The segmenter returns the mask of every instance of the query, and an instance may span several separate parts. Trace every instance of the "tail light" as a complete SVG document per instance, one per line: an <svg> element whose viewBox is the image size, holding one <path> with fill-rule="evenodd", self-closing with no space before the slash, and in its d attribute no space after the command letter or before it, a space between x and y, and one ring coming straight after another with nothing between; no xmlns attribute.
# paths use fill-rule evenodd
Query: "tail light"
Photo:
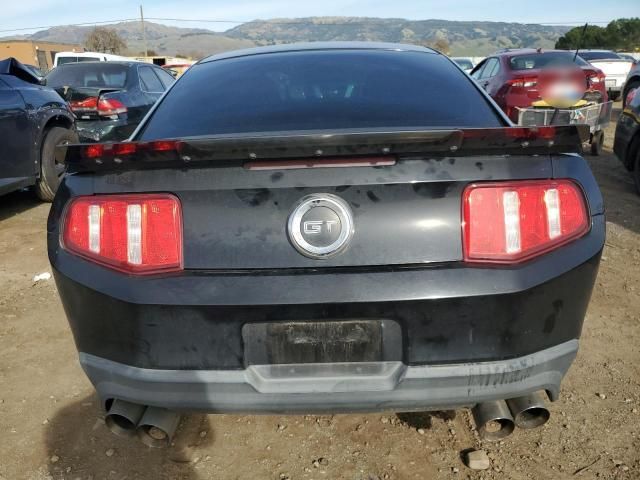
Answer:
<svg viewBox="0 0 640 480"><path fill-rule="evenodd" d="M630 104L635 97L637 93L640 88L632 88L627 94L625 101L625 105L630 105Z"/></svg>
<svg viewBox="0 0 640 480"><path fill-rule="evenodd" d="M66 250L100 264L133 274L148 274L182 269L182 221L180 204L176 197L166 194L140 194L79 197L72 200L65 212L62 237L62 245Z"/></svg>
<svg viewBox="0 0 640 480"><path fill-rule="evenodd" d="M77 101L79 100L74 100L69 102L70 107L73 112L79 113L97 110L98 104L98 97L90 97L83 100Z"/></svg>
<svg viewBox="0 0 640 480"><path fill-rule="evenodd" d="M127 109L125 105L120 101L116 99L110 99L100 98L97 103L98 114L102 116L111 116L119 114L126 113Z"/></svg>
<svg viewBox="0 0 640 480"><path fill-rule="evenodd" d="M507 81L507 84L512 88L519 88L530 89L536 87L538 82L538 77L521 77L512 79Z"/></svg>
<svg viewBox="0 0 640 480"><path fill-rule="evenodd" d="M70 101L69 104L72 111L76 113L97 112L101 116L111 116L121 114L127 112L127 107L120 101L116 99L92 97L90 97L83 100L77 101Z"/></svg>
<svg viewBox="0 0 640 480"><path fill-rule="evenodd" d="M589 218L584 196L578 185L568 180L544 180L495 183L484 183L472 184L465 189L463 196L463 234L464 258L466 262L493 263L517 263L548 252L581 236L589 230Z"/></svg>
<svg viewBox="0 0 640 480"><path fill-rule="evenodd" d="M588 72L586 76L587 80L587 86L591 86L595 84L603 83L605 80L605 75L604 73L599 71L600 72Z"/></svg>

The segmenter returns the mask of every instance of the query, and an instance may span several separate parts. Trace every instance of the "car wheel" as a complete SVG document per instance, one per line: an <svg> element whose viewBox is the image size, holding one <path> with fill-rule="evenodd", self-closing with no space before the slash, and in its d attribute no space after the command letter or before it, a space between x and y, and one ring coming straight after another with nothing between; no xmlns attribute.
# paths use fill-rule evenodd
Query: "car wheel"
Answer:
<svg viewBox="0 0 640 480"><path fill-rule="evenodd" d="M614 102L618 100L620 96L620 92L609 92L609 100Z"/></svg>
<svg viewBox="0 0 640 480"><path fill-rule="evenodd" d="M603 145L604 139L604 133L601 131L596 131L592 136L590 144L590 150L591 154L595 156L599 156L602 152Z"/></svg>
<svg viewBox="0 0 640 480"><path fill-rule="evenodd" d="M40 164L40 176L36 183L36 193L39 198L44 201L52 201L64 175L66 169L64 162L64 152L56 150L56 146L62 144L77 143L79 139L75 131L61 127L53 127L47 132L42 144Z"/></svg>
<svg viewBox="0 0 640 480"><path fill-rule="evenodd" d="M633 176L637 193L640 194L640 149L636 154L635 163L633 171Z"/></svg>
<svg viewBox="0 0 640 480"><path fill-rule="evenodd" d="M626 103L627 97L629 93L630 92L635 89L640 88L640 80L634 80L629 83L625 88L624 93L622 100L623 104L623 110L626 106Z"/></svg>

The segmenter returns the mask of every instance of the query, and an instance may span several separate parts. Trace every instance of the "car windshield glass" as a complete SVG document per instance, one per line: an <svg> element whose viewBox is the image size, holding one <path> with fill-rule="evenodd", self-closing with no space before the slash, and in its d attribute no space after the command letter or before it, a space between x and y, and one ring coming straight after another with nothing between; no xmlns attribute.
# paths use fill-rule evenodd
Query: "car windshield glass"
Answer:
<svg viewBox="0 0 640 480"><path fill-rule="evenodd" d="M542 53L536 53L525 55L512 56L509 60L509 64L512 70L519 70L538 69L548 67L566 66L574 63L580 66L584 66L588 65L580 56L576 57L574 62L575 53L569 52L546 52Z"/></svg>
<svg viewBox="0 0 640 480"><path fill-rule="evenodd" d="M466 59L454 59L454 62L458 64L461 68L465 69L469 69L473 68L473 65L471 61Z"/></svg>
<svg viewBox="0 0 640 480"><path fill-rule="evenodd" d="M54 88L64 86L87 87L116 88L122 88L126 85L128 66L104 62L99 63L85 63L62 66L56 68L50 72L46 78L46 85Z"/></svg>
<svg viewBox="0 0 640 480"><path fill-rule="evenodd" d="M261 54L207 62L191 67L158 106L142 134L142 139L169 138L218 134L307 130L400 127L493 127L502 125L500 118L471 80L444 56L431 53L378 50L328 50Z"/></svg>
<svg viewBox="0 0 640 480"><path fill-rule="evenodd" d="M621 57L617 54L613 52L607 52L609 51L601 52L595 52L579 52L579 56L588 61L592 60L609 59L620 59Z"/></svg>

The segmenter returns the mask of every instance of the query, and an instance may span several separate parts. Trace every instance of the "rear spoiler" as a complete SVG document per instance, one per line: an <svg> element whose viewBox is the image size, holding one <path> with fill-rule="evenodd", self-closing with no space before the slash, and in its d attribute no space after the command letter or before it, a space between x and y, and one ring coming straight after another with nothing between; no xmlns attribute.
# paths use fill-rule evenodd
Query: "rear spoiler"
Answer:
<svg viewBox="0 0 640 480"><path fill-rule="evenodd" d="M353 130L337 131L290 132L262 134L223 135L138 142L68 145L58 147L66 149L66 162L69 172L106 171L119 171L150 168L184 168L209 162L219 164L223 162L242 163L312 159L319 167L325 161L363 157L387 158L394 159L398 156L421 155L440 157L483 155L541 155L557 153L582 153L582 144L589 139L589 127L585 125L569 125L567 126L517 127L478 129L367 131Z"/></svg>

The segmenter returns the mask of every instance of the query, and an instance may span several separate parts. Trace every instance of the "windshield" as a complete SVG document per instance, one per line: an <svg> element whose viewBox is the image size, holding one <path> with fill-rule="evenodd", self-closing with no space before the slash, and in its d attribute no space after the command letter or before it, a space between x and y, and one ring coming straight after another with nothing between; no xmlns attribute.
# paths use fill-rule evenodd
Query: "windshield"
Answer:
<svg viewBox="0 0 640 480"><path fill-rule="evenodd" d="M207 62L191 67L158 106L142 135L143 139L171 138L218 134L304 130L396 127L491 127L503 125L496 113L467 76L442 55L418 52L400 52L384 50L327 50L261 54Z"/></svg>
<svg viewBox="0 0 640 480"><path fill-rule="evenodd" d="M579 56L588 61L592 60L609 59L622 59L619 55L613 52L606 51L598 52L590 51L592 52L588 52L579 52Z"/></svg>
<svg viewBox="0 0 640 480"><path fill-rule="evenodd" d="M546 52L542 53L536 53L514 56L509 59L509 65L512 70L519 70L538 69L548 67L556 67L576 64L579 66L587 66L588 64L579 56L574 59L575 53L569 52Z"/></svg>
<svg viewBox="0 0 640 480"><path fill-rule="evenodd" d="M54 88L63 86L86 87L113 88L122 88L126 85L128 67L125 65L116 64L105 62L98 63L86 63L70 64L53 69L46 77L46 85Z"/></svg>

